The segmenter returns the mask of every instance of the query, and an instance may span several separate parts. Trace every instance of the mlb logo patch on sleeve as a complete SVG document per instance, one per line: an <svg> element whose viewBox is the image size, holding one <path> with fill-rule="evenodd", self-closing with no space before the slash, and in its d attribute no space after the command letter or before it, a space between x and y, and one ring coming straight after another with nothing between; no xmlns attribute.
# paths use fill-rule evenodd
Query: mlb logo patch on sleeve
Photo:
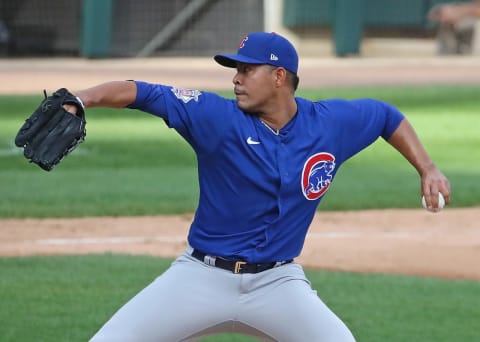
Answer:
<svg viewBox="0 0 480 342"><path fill-rule="evenodd" d="M198 103L199 97L202 93L198 90L187 89L181 88L172 87L171 89L172 91L178 99L182 100L184 103L188 103L189 101L193 100Z"/></svg>

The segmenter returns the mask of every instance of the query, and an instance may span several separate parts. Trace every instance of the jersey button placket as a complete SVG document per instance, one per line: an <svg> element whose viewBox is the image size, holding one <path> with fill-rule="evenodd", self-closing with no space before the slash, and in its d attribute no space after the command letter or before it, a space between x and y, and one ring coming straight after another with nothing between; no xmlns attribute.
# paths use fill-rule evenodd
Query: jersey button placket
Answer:
<svg viewBox="0 0 480 342"><path fill-rule="evenodd" d="M285 183L285 181L287 181L283 179L289 175L288 170L288 160L287 145L281 140L278 146L277 154L278 158L277 157L278 163L278 169L281 179L281 184Z"/></svg>
<svg viewBox="0 0 480 342"><path fill-rule="evenodd" d="M288 184L288 178L289 174L288 171L289 157L287 152L288 150L288 145L281 140L278 145L277 154L278 170L280 177L280 185L278 197L278 208L280 213L283 212L284 208L283 206L287 184Z"/></svg>

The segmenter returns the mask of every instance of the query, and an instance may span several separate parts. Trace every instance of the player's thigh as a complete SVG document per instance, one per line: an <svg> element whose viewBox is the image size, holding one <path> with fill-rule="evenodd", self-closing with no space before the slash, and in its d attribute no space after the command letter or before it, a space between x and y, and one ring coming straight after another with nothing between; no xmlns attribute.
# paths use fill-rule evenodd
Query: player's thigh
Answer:
<svg viewBox="0 0 480 342"><path fill-rule="evenodd" d="M224 310L233 307L226 302L232 297L228 291L236 286L229 286L226 282L222 282L212 290L211 284L217 282L216 274L208 266L199 263L187 256L180 256L168 270L140 292L116 312L113 316L98 332L91 341L143 341L178 341L198 331L217 324L222 317L229 316Z"/></svg>
<svg viewBox="0 0 480 342"><path fill-rule="evenodd" d="M286 268L282 271L284 275L277 275L277 280L269 282L265 279L267 285L260 291L256 291L256 295L250 299L249 311L242 317L246 323L283 342L309 341L328 342L350 342L355 341L350 331L334 312L327 307L312 288L309 282L306 278L300 265L293 264L281 266Z"/></svg>

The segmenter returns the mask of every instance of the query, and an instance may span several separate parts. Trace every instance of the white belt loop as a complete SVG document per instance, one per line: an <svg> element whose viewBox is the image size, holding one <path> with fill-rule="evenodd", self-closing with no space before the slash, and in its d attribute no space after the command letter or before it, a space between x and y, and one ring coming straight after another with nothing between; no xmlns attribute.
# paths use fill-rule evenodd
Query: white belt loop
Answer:
<svg viewBox="0 0 480 342"><path fill-rule="evenodd" d="M186 249L186 253L190 255L192 254L194 249L193 248L193 247L188 244L187 243Z"/></svg>
<svg viewBox="0 0 480 342"><path fill-rule="evenodd" d="M208 255L207 254L204 258L204 263L211 266L215 266L215 264L216 258L212 256Z"/></svg>
<svg viewBox="0 0 480 342"><path fill-rule="evenodd" d="M213 266L215 266L216 257L208 255L207 254L204 258L203 262L208 265ZM186 249L186 253L191 256L194 251L194 249L191 245L187 244Z"/></svg>

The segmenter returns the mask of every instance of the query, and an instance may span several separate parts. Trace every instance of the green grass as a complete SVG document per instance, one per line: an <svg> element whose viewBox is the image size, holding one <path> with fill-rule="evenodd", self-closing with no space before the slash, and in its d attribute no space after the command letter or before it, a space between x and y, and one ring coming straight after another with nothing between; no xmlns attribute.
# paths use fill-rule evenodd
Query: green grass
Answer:
<svg viewBox="0 0 480 342"><path fill-rule="evenodd" d="M13 139L19 127L42 98L38 96L0 96L0 217L68 217L72 216L169 214L193 211L198 196L195 156L185 142L173 130L168 130L160 119L136 111L99 109L88 111L87 140L53 172L48 173L26 163L19 149L13 146ZM114 255L10 258L0 258L0 341L85 341L107 320L116 309L167 268L170 261L156 258ZM409 277L310 271L308 275L319 295L348 325L360 341L480 341L478 322L480 315L480 283ZM453 192L452 207L478 206L480 202L480 135L478 131L480 86L443 86L435 87L336 89L305 90L297 94L311 99L372 97L392 103L406 114L435 161L451 180ZM321 207L325 210L338 210L419 206L419 179L415 172L400 155L385 143L379 141L345 164ZM209 338L204 341L246 342L254 339L236 335L221 335Z"/></svg>
<svg viewBox="0 0 480 342"><path fill-rule="evenodd" d="M115 255L104 255L0 258L0 290L2 333L1 340L5 342L76 341L87 341L117 309L167 268L171 261L154 257ZM415 277L308 271L307 275L320 296L329 307L346 322L359 341L420 341L425 342L476 341L480 340L480 331L477 326L480 313L480 283L471 281L452 281ZM256 341L247 337L226 334L207 338L203 341Z"/></svg>
<svg viewBox="0 0 480 342"><path fill-rule="evenodd" d="M137 111L104 109L88 110L87 140L52 172L48 173L28 164L21 154L21 149L13 147L13 139L19 127L40 100L40 96L0 96L0 217L41 217L54 216L129 215L167 214L193 211L198 197L195 155L175 131L168 129L161 119ZM480 202L480 187L477 180L480 170L479 101L480 86L441 86L433 87L338 89L304 90L297 94L311 99L372 97L392 103L404 112L415 127L419 136L435 161L450 179L453 190L452 207L478 206ZM325 210L346 210L399 207L400 208L419 207L419 179L414 169L386 143L380 140L347 162L339 172L321 207Z"/></svg>

